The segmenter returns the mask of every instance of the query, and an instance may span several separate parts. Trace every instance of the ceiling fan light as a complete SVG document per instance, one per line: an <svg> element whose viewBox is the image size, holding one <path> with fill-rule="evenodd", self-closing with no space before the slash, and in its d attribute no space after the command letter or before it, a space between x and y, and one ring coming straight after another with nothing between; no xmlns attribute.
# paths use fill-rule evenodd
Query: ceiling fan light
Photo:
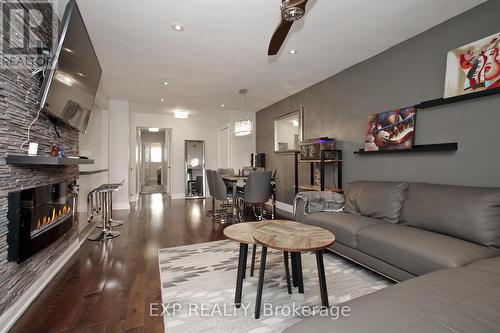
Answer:
<svg viewBox="0 0 500 333"><path fill-rule="evenodd" d="M284 20L292 22L301 19L304 15L305 13L303 9L298 7L288 7L283 10L282 15Z"/></svg>

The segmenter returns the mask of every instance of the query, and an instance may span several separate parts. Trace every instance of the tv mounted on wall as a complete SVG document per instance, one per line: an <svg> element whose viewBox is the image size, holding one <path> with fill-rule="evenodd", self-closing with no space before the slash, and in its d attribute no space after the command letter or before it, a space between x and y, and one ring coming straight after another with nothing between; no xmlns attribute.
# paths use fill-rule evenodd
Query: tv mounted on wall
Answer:
<svg viewBox="0 0 500 333"><path fill-rule="evenodd" d="M71 0L66 7L64 17L61 23L61 28L59 44L53 55L53 61L43 81L40 93L40 101L42 108L52 116L61 120L82 133L86 130L100 81L102 70L78 7L75 0Z"/></svg>

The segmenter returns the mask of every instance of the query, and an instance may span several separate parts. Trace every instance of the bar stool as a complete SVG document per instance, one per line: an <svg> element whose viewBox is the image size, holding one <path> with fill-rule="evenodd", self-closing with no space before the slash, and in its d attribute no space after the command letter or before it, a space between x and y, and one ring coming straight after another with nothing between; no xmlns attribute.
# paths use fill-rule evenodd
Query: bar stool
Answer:
<svg viewBox="0 0 500 333"><path fill-rule="evenodd" d="M124 221L118 220L113 219L112 215L113 207L112 205L113 201L112 196L113 198L113 192L116 192L121 189L124 183L124 179L119 183L115 183L105 184L101 185L98 189L102 188L106 189L109 196L108 201L109 201L108 206L110 211L109 214L108 221L108 225L112 227L118 227L124 225L125 223ZM102 201L103 201L103 197L102 197L104 192L100 192L101 200ZM102 228L102 226L97 226L98 228Z"/></svg>
<svg viewBox="0 0 500 333"><path fill-rule="evenodd" d="M97 189L93 189L95 190L90 191L87 196L87 204L88 220L89 224L93 219L94 215L94 212L99 212L99 204L97 200L98 195L97 193ZM94 205L95 202L95 207Z"/></svg>
<svg viewBox="0 0 500 333"><path fill-rule="evenodd" d="M102 230L95 234L88 237L88 240L93 241L99 241L106 240L118 237L120 234L120 232L112 230L113 226L109 223L110 217L109 213L109 209L112 208L112 198L111 193L115 191L113 187L103 185L95 190L97 194L101 197L102 203Z"/></svg>

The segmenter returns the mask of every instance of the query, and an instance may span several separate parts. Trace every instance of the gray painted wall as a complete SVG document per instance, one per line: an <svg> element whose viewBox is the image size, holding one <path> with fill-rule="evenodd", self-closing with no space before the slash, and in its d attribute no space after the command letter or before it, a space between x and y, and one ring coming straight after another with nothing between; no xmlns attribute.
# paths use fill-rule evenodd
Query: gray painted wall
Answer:
<svg viewBox="0 0 500 333"><path fill-rule="evenodd" d="M455 153L431 153L359 156L352 155L354 151L362 147L369 114L417 104L422 101L442 97L444 90L445 72L447 51L500 31L497 17L500 10L500 1L489 1L473 9L361 63L258 112L256 118L256 129L257 151L266 153L267 168L278 168L278 201L293 203L293 155L278 155L273 152L273 122L274 118L304 106L305 114L304 121L306 138L329 136L338 140L338 147L344 151L344 186L349 181L365 179L370 180L401 180L466 185L489 186L500 186L499 164L500 160L500 141L497 134L500 121L500 95L493 96L418 111L415 144L454 142L459 142L459 151ZM308 168L302 165L300 175L301 183L308 181Z"/></svg>

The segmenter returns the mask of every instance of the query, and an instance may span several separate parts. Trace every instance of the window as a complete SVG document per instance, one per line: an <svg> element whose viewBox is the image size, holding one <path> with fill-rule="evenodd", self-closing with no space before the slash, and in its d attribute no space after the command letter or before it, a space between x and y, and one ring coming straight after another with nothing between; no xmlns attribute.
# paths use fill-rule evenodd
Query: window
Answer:
<svg viewBox="0 0 500 333"><path fill-rule="evenodd" d="M162 151L161 147L151 147L150 153L151 152L150 158L151 162L156 163L162 162Z"/></svg>

